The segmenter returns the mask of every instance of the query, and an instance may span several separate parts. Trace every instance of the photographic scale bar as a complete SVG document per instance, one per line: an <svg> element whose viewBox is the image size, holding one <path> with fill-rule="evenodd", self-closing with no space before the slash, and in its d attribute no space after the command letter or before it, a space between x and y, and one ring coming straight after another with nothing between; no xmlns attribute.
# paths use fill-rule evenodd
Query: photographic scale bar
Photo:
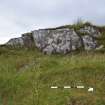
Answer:
<svg viewBox="0 0 105 105"><path fill-rule="evenodd" d="M88 92L93 92L94 90L94 88L90 87L88 88ZM75 88L80 89L84 89L86 87L82 86L78 86ZM57 86L51 86L51 89L56 89L60 87ZM62 88L67 89L73 88L70 86L65 86Z"/></svg>

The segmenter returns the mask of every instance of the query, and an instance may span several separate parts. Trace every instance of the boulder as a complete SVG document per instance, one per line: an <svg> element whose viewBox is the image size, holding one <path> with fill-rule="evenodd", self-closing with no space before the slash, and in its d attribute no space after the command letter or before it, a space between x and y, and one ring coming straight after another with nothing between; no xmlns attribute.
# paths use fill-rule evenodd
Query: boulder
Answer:
<svg viewBox="0 0 105 105"><path fill-rule="evenodd" d="M35 45L45 53L49 54L56 53L63 53L65 54L73 50L75 50L80 47L81 47L81 42L80 38L73 29L65 28L61 29L51 30L43 30L45 29L41 30L37 30L33 31L33 36L35 43Z"/></svg>

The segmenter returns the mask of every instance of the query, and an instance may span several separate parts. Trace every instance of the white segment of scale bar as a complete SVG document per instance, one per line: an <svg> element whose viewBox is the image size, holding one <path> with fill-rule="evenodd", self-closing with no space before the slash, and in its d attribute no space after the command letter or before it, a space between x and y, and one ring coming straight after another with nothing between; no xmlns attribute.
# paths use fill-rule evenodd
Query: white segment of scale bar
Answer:
<svg viewBox="0 0 105 105"><path fill-rule="evenodd" d="M85 87L83 86L77 86L77 88L82 89Z"/></svg>
<svg viewBox="0 0 105 105"><path fill-rule="evenodd" d="M65 89L67 89L71 88L71 86L64 86Z"/></svg>
<svg viewBox="0 0 105 105"><path fill-rule="evenodd" d="M56 86L51 86L52 90L53 89L59 88Z"/></svg>

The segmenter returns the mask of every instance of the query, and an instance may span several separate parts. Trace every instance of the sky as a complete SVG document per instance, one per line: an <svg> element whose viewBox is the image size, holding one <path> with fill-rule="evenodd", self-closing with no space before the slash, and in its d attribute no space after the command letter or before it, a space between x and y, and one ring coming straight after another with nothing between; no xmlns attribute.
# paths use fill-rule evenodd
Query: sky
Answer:
<svg viewBox="0 0 105 105"><path fill-rule="evenodd" d="M48 28L60 26L68 24L72 24L79 18L81 18L83 20L92 22L94 24L101 25L105 25L105 0L0 0L0 44L2 44L6 42L11 38L20 37L22 33L29 32L36 29L44 28Z"/></svg>

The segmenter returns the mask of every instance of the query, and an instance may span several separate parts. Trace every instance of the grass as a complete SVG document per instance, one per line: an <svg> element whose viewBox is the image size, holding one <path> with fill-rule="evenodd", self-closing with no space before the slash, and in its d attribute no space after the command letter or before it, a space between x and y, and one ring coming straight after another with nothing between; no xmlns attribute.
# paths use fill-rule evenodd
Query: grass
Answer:
<svg viewBox="0 0 105 105"><path fill-rule="evenodd" d="M104 90L105 84L105 54L103 53L96 53L92 52L88 53L84 52L76 54L74 53L66 55L55 55L47 56L49 55L44 55L35 49L36 50L17 49L19 50L15 49L0 48L0 105L104 105L105 103L105 88ZM75 86L79 84L83 85L86 87L84 90L72 88L73 89L63 89L63 86L66 85ZM90 86L94 88L94 92L90 93L87 91ZM53 85L56 85L60 87L59 89L52 89L49 87Z"/></svg>
<svg viewBox="0 0 105 105"><path fill-rule="evenodd" d="M105 103L105 52L105 48L99 51L95 51L87 52L83 51L82 48L75 52L73 52L67 55L50 55L52 56L42 54L36 49L14 48L7 46L2 45L1 47L0 45L0 105L104 105ZM73 28L77 31L85 25L90 26L88 25L92 25L88 22L85 23L79 22L73 25L68 25L60 27L53 29L66 28ZM99 44L100 45L104 45L105 47L105 27L95 27L98 28L101 32L102 30L102 37L96 39ZM77 85L83 85L86 87L83 90L75 88ZM89 87L93 87L95 92L91 93L87 91ZM75 87L71 89L64 89L63 87L69 85L73 87ZM56 89L52 89L50 87L52 86L57 86L60 88ZM83 37L86 33L84 34L80 33ZM27 33L27 35L31 35L31 33Z"/></svg>

